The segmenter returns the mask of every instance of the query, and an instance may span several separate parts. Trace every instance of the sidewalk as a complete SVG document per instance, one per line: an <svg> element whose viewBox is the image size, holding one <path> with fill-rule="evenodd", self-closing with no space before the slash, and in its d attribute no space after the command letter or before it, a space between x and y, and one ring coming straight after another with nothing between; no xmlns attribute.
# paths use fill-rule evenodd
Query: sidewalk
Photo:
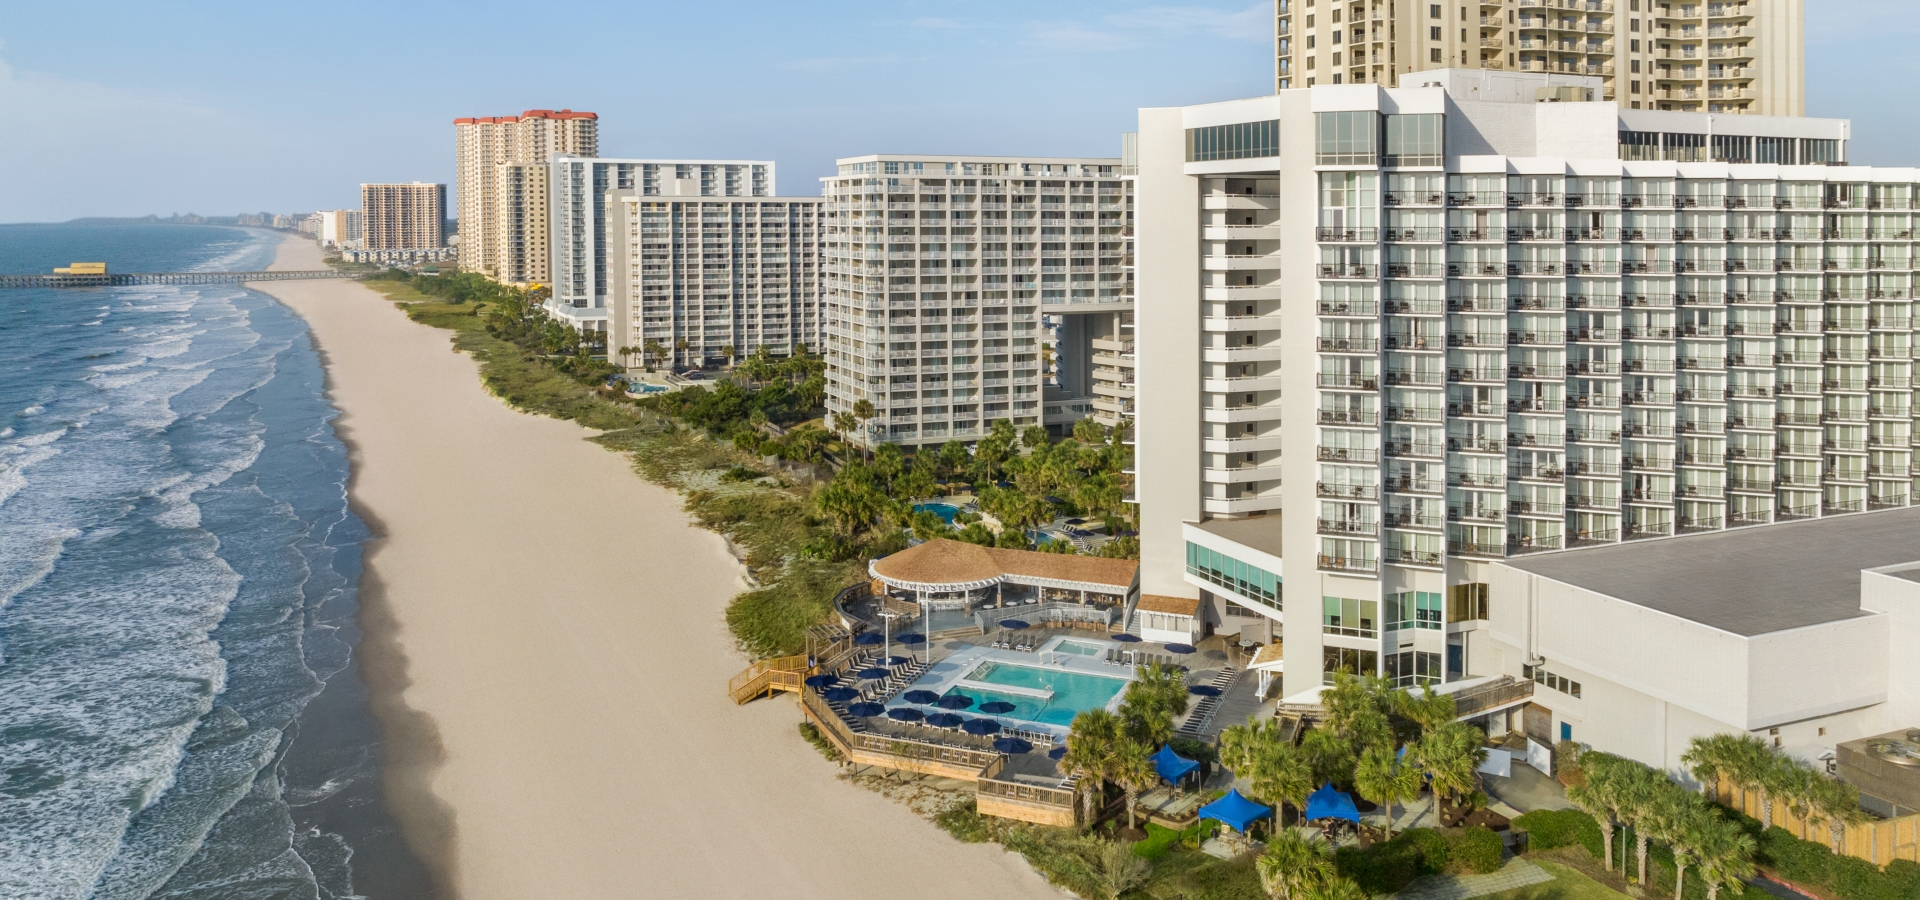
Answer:
<svg viewBox="0 0 1920 900"><path fill-rule="evenodd" d="M1397 900L1462 900L1515 889L1552 880L1555 876L1540 867L1523 859L1516 858L1511 860L1498 872L1482 875L1438 875L1419 878L1393 896Z"/></svg>

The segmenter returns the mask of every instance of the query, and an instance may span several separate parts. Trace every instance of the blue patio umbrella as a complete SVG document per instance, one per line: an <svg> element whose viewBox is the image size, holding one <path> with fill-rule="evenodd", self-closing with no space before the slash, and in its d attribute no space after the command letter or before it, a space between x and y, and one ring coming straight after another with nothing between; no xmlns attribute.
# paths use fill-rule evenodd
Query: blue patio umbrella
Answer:
<svg viewBox="0 0 1920 900"><path fill-rule="evenodd" d="M1181 655L1191 654L1196 652L1196 648L1190 645L1182 643L1169 643L1164 645L1164 649L1169 653Z"/></svg>
<svg viewBox="0 0 1920 900"><path fill-rule="evenodd" d="M996 751L1011 754L1023 754L1029 752L1033 749L1033 745L1025 740L1014 737L1004 737L994 741L992 746Z"/></svg>
<svg viewBox="0 0 1920 900"><path fill-rule="evenodd" d="M895 656L885 657L875 662L876 665L889 667L902 665L910 661L908 657L900 656Z"/></svg>
<svg viewBox="0 0 1920 900"><path fill-rule="evenodd" d="M942 697L937 701L937 705L944 709L957 710L970 708L974 702L972 698L961 694L954 694Z"/></svg>
<svg viewBox="0 0 1920 900"><path fill-rule="evenodd" d="M822 695L831 702L844 702L854 700L860 696L859 692L851 688L838 687L825 690Z"/></svg>
<svg viewBox="0 0 1920 900"><path fill-rule="evenodd" d="M934 727L945 728L953 728L958 727L966 720L962 717L951 713L936 713L926 717L926 723Z"/></svg>
<svg viewBox="0 0 1920 900"><path fill-rule="evenodd" d="M1048 752L1047 756L1051 759L1057 761L1064 757L1067 748L1064 746L1057 746Z"/></svg>
<svg viewBox="0 0 1920 900"><path fill-rule="evenodd" d="M963 731L969 734L981 736L993 734L1001 731L1001 726L993 720L981 718L967 720L961 727Z"/></svg>
<svg viewBox="0 0 1920 900"><path fill-rule="evenodd" d="M870 717L882 715L886 710L882 704L870 702L849 704L847 710L852 715L862 717Z"/></svg>
<svg viewBox="0 0 1920 900"><path fill-rule="evenodd" d="M869 646L885 643L885 637L879 633L867 632L854 637L853 641L856 645Z"/></svg>
<svg viewBox="0 0 1920 900"><path fill-rule="evenodd" d="M1015 630L1020 630L1030 628L1030 623L1025 621L1016 619L1006 619L1000 621L999 625L1004 628Z"/></svg>
<svg viewBox="0 0 1920 900"><path fill-rule="evenodd" d="M926 642L926 637L920 634L911 632L894 636L893 640L898 643L909 646L915 646Z"/></svg>
<svg viewBox="0 0 1920 900"><path fill-rule="evenodd" d="M1110 636L1112 640L1123 643L1137 643L1143 641L1139 636L1128 633L1118 633Z"/></svg>
<svg viewBox="0 0 1920 900"><path fill-rule="evenodd" d="M1333 788L1329 781L1309 796L1304 816L1309 821L1328 818L1337 818L1359 823L1359 817L1355 803L1350 796Z"/></svg>
<svg viewBox="0 0 1920 900"><path fill-rule="evenodd" d="M902 707L888 709L886 714L891 719L904 722L914 722L922 720L925 716L919 711L914 709Z"/></svg>
<svg viewBox="0 0 1920 900"><path fill-rule="evenodd" d="M995 715L1004 714L1012 712L1014 708L1014 704L1004 701L990 701L980 705L978 711L982 713Z"/></svg>
<svg viewBox="0 0 1920 900"><path fill-rule="evenodd" d="M1217 697L1223 694L1220 688L1209 685L1194 685L1187 688L1188 692L1194 695L1210 697Z"/></svg>
<svg viewBox="0 0 1920 900"><path fill-rule="evenodd" d="M927 690L910 690L903 695L903 699L909 703L924 705L932 704L938 701L939 697L937 693Z"/></svg>
<svg viewBox="0 0 1920 900"><path fill-rule="evenodd" d="M892 672L886 668L876 666L860 670L857 674L861 679L879 679L888 677Z"/></svg>
<svg viewBox="0 0 1920 900"><path fill-rule="evenodd" d="M804 680L804 684L809 687L822 689L831 687L837 683L839 679L836 675L828 674L821 674L806 677Z"/></svg>

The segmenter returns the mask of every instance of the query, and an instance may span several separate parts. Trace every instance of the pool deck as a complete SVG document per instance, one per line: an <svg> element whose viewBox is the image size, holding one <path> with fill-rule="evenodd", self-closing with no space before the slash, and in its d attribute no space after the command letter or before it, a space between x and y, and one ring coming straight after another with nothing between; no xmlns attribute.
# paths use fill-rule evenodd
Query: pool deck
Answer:
<svg viewBox="0 0 1920 900"><path fill-rule="evenodd" d="M1107 664L1095 656L1085 656L1066 651L1050 653L1039 650L1028 652L988 646L971 645L954 651L933 664L931 668L905 690L928 690L942 695L961 684L982 661L1131 681L1132 668ZM1068 727L1002 716L985 716L1027 731L1044 732L1064 740ZM1055 636L1040 644L1044 649L1060 641L1120 646L1114 642L1093 640L1083 637ZM904 701L904 690L886 703L887 708L923 708ZM994 684L983 686L988 689L1010 694L1024 693L1020 687ZM1124 693L1122 689L1105 705L1110 711L1117 708ZM972 717L981 715L962 709L961 714Z"/></svg>

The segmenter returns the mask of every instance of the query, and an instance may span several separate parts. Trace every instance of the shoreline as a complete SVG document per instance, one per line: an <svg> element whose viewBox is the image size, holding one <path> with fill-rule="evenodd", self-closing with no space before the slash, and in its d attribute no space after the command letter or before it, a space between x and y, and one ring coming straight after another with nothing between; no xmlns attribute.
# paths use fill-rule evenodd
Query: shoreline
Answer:
<svg viewBox="0 0 1920 900"><path fill-rule="evenodd" d="M725 680L747 664L725 626L725 608L747 575L725 538L692 525L678 493L642 479L628 457L588 441L594 432L575 424L521 413L486 392L472 357L450 351L447 332L410 321L390 300L355 282L281 282L255 285L307 321L327 372L327 395L351 459L350 503L370 528L361 583L363 669L383 735L389 804L416 853L440 874L444 894L466 898L779 895L838 899L854 888L845 873L858 859L907 859L951 872L899 883L896 893L925 898L1058 897L1024 860L993 845L962 845L906 807L842 779L800 736L797 710L778 701L735 707L725 695ZM275 265L317 263L312 243L287 237Z"/></svg>

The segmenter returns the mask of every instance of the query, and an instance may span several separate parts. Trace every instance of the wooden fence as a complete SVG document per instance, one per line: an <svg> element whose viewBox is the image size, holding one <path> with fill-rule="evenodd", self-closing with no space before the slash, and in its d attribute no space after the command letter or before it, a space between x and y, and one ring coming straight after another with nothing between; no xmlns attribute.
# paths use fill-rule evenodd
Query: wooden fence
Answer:
<svg viewBox="0 0 1920 900"><path fill-rule="evenodd" d="M1873 820L1845 827L1840 836L1838 852L1882 866L1896 859L1920 862L1920 813L1895 818ZM1816 815L1803 818L1795 815L1787 803L1777 800L1772 805L1772 823L1801 838L1834 849L1834 834L1827 822ZM1716 795L1720 803L1758 820L1762 820L1764 791L1744 791L1723 777L1717 786Z"/></svg>

